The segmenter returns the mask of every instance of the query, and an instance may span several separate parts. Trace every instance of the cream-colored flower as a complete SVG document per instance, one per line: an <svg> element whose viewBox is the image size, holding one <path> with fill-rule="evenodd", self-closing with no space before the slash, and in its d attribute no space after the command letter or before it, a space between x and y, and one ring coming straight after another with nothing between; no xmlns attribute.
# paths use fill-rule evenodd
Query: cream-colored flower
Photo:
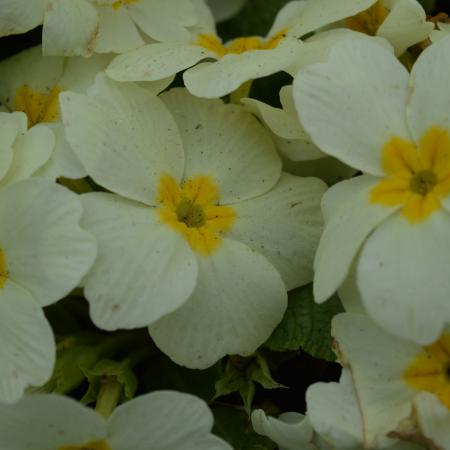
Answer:
<svg viewBox="0 0 450 450"><path fill-rule="evenodd" d="M287 69L301 56L302 46L302 37L326 25L357 13L369 7L375 0L306 0L289 2L278 14L271 29L266 37L250 36L237 38L224 44L217 34L212 20L205 19L201 31L194 32L188 40L170 43L151 44L115 58L107 70L108 75L117 81L152 81L169 76L186 69L183 76L186 88L194 95L209 98L221 97L234 91L247 81L266 76ZM214 60L195 65L200 61L207 59Z"/></svg>
<svg viewBox="0 0 450 450"><path fill-rule="evenodd" d="M116 194L93 193L83 196L85 211L83 224L99 238L99 255L93 269L85 280L85 292L94 322L103 329L132 328L150 325L150 333L158 346L178 363L196 368L207 367L226 354L250 354L266 340L283 315L286 305L286 290L310 282L312 275L311 263L320 231L319 201L325 186L320 180L310 178L302 179L281 173L281 164L270 137L257 120L238 106L192 97L183 89L172 90L158 98L135 86L115 83L101 76L87 96L69 93L62 94L62 109L68 140L93 180Z"/></svg>

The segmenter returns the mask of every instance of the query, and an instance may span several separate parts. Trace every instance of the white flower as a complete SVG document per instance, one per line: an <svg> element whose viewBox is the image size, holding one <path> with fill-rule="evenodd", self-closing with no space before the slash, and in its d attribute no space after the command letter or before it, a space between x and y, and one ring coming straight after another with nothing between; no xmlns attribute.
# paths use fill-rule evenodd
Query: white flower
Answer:
<svg viewBox="0 0 450 450"><path fill-rule="evenodd" d="M425 50L417 61L410 75L394 55L382 47L360 40L341 42L333 48L328 63L312 66L300 72L294 83L294 94L302 123L318 147L367 174L335 185L325 196L322 203L326 225L315 259L315 299L322 303L341 285L349 274L353 262L356 273L356 285L365 308L376 322L390 332L426 344L434 341L442 332L444 325L450 322L450 305L448 301L450 253L446 250L450 244L449 225L450 195L450 87L448 83L450 39L443 39Z"/></svg>
<svg viewBox="0 0 450 450"><path fill-rule="evenodd" d="M197 18L196 11L190 0L21 0L0 0L0 36L22 33L43 24L43 51L45 55L62 56L89 56L95 52L113 52L118 53L141 47L145 42L141 36L140 31L152 38L160 41L186 39L189 33L186 27L195 25Z"/></svg>
<svg viewBox="0 0 450 450"><path fill-rule="evenodd" d="M449 35L450 33L450 22L444 23L446 22L438 22L437 25L437 29L433 30L431 34L430 33L430 38L433 43Z"/></svg>
<svg viewBox="0 0 450 450"><path fill-rule="evenodd" d="M80 229L81 203L78 197L66 189L46 180L35 178L10 184L0 190L0 337L2 344L0 350L0 402L15 402L28 385L40 385L47 381L52 372L55 355L55 345L52 333L41 308L56 302L75 288L92 264L96 253L96 245L93 237L85 231Z"/></svg>
<svg viewBox="0 0 450 450"><path fill-rule="evenodd" d="M178 363L197 368L207 367L226 354L250 354L266 339L282 317L286 306L286 290L307 283L312 277L311 263L321 228L321 219L318 204L325 185L318 179L302 179L281 173L281 164L269 135L251 115L239 107L192 97L183 89L173 90L160 96L173 114L173 118L162 101L134 85L122 85L100 76L87 97L69 93L62 94L62 110L69 142L95 181L116 194L94 193L83 196L85 211L83 224L99 238L99 258L86 279L85 290L94 322L103 329L131 328L150 325L150 333L159 347Z"/></svg>
<svg viewBox="0 0 450 450"><path fill-rule="evenodd" d="M54 450L127 450L131 449L140 450L160 449L181 450L231 450L231 446L211 432L213 417L205 402L192 395L171 391L157 391L136 398L117 407L107 421L95 411L69 398L53 394L27 396L14 405L0 405L0 449Z"/></svg>
<svg viewBox="0 0 450 450"><path fill-rule="evenodd" d="M241 37L224 44L216 34L213 21L209 20L200 33L193 33L190 40L182 42L151 44L115 58L107 70L108 75L119 81L151 81L166 77L188 68L205 59L217 60L204 62L184 72L183 78L187 89L196 96L211 98L224 96L235 90L245 82L281 71L292 65L297 58L301 57L302 43L301 38L314 30L368 8L376 0L306 0L289 2L278 14L271 29L266 37L262 38L257 36Z"/></svg>
<svg viewBox="0 0 450 450"><path fill-rule="evenodd" d="M220 22L225 21L229 19L239 12L239 10L243 8L247 0L228 0L225 2L222 0L207 0L207 3L211 9L214 15L215 21Z"/></svg>
<svg viewBox="0 0 450 450"><path fill-rule="evenodd" d="M51 178L62 176L69 178L80 178L86 176L86 172L74 154L64 136L64 130L59 113L59 94L63 91L69 89L76 92L85 92L89 86L93 83L98 72L103 70L110 60L109 56L95 56L87 60L80 57L67 58L61 57L43 57L41 53L41 47L39 46L20 53L0 63L0 101L5 109L11 111L22 111L27 115L28 121L29 133L38 133L42 128L42 124L51 129L56 137L55 151L48 162L39 173L40 176Z"/></svg>
<svg viewBox="0 0 450 450"><path fill-rule="evenodd" d="M53 133L46 127L41 125L33 128L27 131L27 117L24 113L20 112L9 113L5 112L0 112L0 187L4 186L13 182L25 179L34 175L40 168L46 164L52 154L55 143L55 138Z"/></svg>
<svg viewBox="0 0 450 450"><path fill-rule="evenodd" d="M388 334L378 327L364 315L345 313L334 317L332 325L332 333L337 342L341 363L351 371L357 399L362 414L364 442L367 448L379 446L385 447L389 441L388 435L411 439L422 430L423 434L431 439L440 439L448 435L450 403L450 378L447 373L450 362L450 333L445 332L431 345L422 347L414 343ZM433 394L433 400L429 400L429 394ZM443 442L436 440L435 444Z"/></svg>
<svg viewBox="0 0 450 450"><path fill-rule="evenodd" d="M416 0L378 0L375 4L368 9L346 20L347 26L353 30L384 38L388 40L394 47L396 56L400 56L412 45L422 41L426 40L434 28L434 24L426 21L426 14L420 3Z"/></svg>

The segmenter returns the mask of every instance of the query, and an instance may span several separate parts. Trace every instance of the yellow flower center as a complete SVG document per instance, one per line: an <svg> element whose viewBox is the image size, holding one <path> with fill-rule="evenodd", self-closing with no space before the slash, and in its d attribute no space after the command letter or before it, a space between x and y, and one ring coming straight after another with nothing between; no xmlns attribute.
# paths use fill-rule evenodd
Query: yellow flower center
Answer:
<svg viewBox="0 0 450 450"><path fill-rule="evenodd" d="M135 4L133 3L137 3L141 0L117 0L112 4L112 8L115 10L117 10L121 8L126 5Z"/></svg>
<svg viewBox="0 0 450 450"><path fill-rule="evenodd" d="M285 29L278 32L266 40L257 36L241 37L233 40L224 45L216 35L208 34L200 34L195 44L205 48L221 57L225 56L227 54L239 54L253 50L268 50L276 48L286 35L286 29Z"/></svg>
<svg viewBox="0 0 450 450"><path fill-rule="evenodd" d="M7 268L7 264L6 257L4 252L1 248L0 251L0 288L4 288L3 287L7 280L9 275Z"/></svg>
<svg viewBox="0 0 450 450"><path fill-rule="evenodd" d="M355 31L361 32L370 35L375 36L379 28L389 14L389 10L384 6L383 0L378 0L376 3L366 10L359 13L354 16L347 18L346 23L349 28Z"/></svg>
<svg viewBox="0 0 450 450"><path fill-rule="evenodd" d="M445 333L440 339L431 345L424 347L424 351L418 354L416 358L405 371L403 375L404 381L411 387L418 390L431 392L437 396L440 401L450 409L450 333Z"/></svg>
<svg viewBox="0 0 450 450"><path fill-rule="evenodd" d="M157 202L161 205L157 210L160 220L181 234L188 242L193 250L204 256L210 255L221 246L222 235L231 229L236 216L235 211L229 206L218 205L219 197L218 188L212 177L201 175L185 181L179 185L171 175L163 174L159 181Z"/></svg>
<svg viewBox="0 0 450 450"><path fill-rule="evenodd" d="M397 137L392 138L383 147L383 168L388 177L377 184L370 193L370 202L388 206L403 205L402 213L411 224L425 220L435 211L441 208L441 198L447 197L450 193L450 137L447 131L438 127L432 127L423 135L418 148L412 143Z"/></svg>
<svg viewBox="0 0 450 450"><path fill-rule="evenodd" d="M103 441L97 441L81 445L82 446L64 446L57 449L59 450L111 450L111 448L105 440L101 440Z"/></svg>
<svg viewBox="0 0 450 450"><path fill-rule="evenodd" d="M59 118L59 107L58 98L62 88L57 86L52 89L49 93L45 94L35 91L26 84L17 90L15 98L14 107L15 110L24 112L28 118L28 126L30 127L42 122L56 122Z"/></svg>

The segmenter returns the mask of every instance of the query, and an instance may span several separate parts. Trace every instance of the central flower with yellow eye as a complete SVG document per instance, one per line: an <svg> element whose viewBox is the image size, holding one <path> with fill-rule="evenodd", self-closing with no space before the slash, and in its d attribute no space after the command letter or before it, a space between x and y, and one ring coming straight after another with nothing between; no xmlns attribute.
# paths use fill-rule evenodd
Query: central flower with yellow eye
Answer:
<svg viewBox="0 0 450 450"><path fill-rule="evenodd" d="M231 229L236 216L235 211L229 206L218 205L219 193L218 188L212 177L202 175L186 180L179 185L174 178L164 173L159 180L157 201L161 205L157 210L161 221L177 231L187 240L193 250L203 255L210 255L220 246L222 235Z"/></svg>
<svg viewBox="0 0 450 450"><path fill-rule="evenodd" d="M441 402L450 409L450 333L445 333L440 339L431 345L425 347L423 353L420 353L408 368L403 375L404 379L408 385L418 390L431 392L437 396Z"/></svg>
<svg viewBox="0 0 450 450"><path fill-rule="evenodd" d="M220 57L222 57L228 54L240 54L252 50L268 50L276 48L286 35L286 30L282 30L267 39L256 36L241 37L233 40L226 44L223 44L217 36L212 34L200 34L195 44L215 53Z"/></svg>
<svg viewBox="0 0 450 450"><path fill-rule="evenodd" d="M56 122L59 118L59 105L58 101L59 95L63 88L57 86L52 89L46 94L41 93L34 90L28 86L25 85L17 90L15 98L14 109L25 113L28 118L28 127L30 128L38 123L47 122Z"/></svg>
<svg viewBox="0 0 450 450"><path fill-rule="evenodd" d="M416 223L425 220L435 211L441 208L441 200L450 194L450 137L447 131L438 127L431 127L421 139L418 150L412 142L396 137L390 139L383 148L383 168L389 177L376 185L372 190L369 201L387 206L403 205L402 213L410 223Z"/></svg>
<svg viewBox="0 0 450 450"><path fill-rule="evenodd" d="M59 448L58 450L111 450L111 448L106 441L102 440L103 441L97 441L89 443L79 446L64 446Z"/></svg>
<svg viewBox="0 0 450 450"><path fill-rule="evenodd" d="M350 17L346 20L346 24L350 29L370 35L375 36L379 28L389 14L389 10L384 6L383 0L378 0L376 3L366 10L359 13L354 16Z"/></svg>
<svg viewBox="0 0 450 450"><path fill-rule="evenodd" d="M0 288L2 288L6 282L8 278L8 274L6 257L4 252L1 248L0 251Z"/></svg>

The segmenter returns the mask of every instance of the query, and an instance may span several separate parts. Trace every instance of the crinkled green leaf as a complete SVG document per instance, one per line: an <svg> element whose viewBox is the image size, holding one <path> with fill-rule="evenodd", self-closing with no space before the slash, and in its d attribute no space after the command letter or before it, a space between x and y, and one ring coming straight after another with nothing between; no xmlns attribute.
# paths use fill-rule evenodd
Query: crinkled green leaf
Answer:
<svg viewBox="0 0 450 450"><path fill-rule="evenodd" d="M276 450L276 445L267 438L256 434L253 429L248 416L242 411L234 407L218 406L213 406L212 409L214 415L215 421L213 432L231 444L234 450Z"/></svg>
<svg viewBox="0 0 450 450"><path fill-rule="evenodd" d="M335 357L332 351L331 324L332 317L344 310L337 295L321 305L315 303L313 298L312 285L308 285L294 290L289 293L289 304L283 319L274 331L268 341L264 344L272 350L278 351L295 350L302 349L309 354L317 358L333 361Z"/></svg>

